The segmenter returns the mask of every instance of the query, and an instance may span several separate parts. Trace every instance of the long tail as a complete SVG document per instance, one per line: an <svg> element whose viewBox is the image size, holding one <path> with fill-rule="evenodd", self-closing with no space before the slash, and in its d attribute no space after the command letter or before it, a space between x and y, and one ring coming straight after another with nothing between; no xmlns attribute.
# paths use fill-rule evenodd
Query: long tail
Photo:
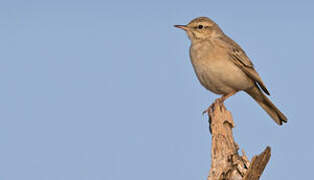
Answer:
<svg viewBox="0 0 314 180"><path fill-rule="evenodd" d="M261 92L260 88L256 85L255 87L247 90L245 91L252 97L253 97L256 102L263 108L278 125L282 125L282 123L287 123L287 118L268 98Z"/></svg>

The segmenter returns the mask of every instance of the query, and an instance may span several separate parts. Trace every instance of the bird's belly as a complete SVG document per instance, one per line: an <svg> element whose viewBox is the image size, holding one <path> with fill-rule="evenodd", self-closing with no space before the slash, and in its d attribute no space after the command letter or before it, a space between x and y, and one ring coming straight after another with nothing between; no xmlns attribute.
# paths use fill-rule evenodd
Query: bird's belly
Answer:
<svg viewBox="0 0 314 180"><path fill-rule="evenodd" d="M193 64L196 74L201 84L207 89L217 94L226 94L230 93L234 91L244 90L250 88L253 83L251 79L240 69L232 62L228 60L222 60L218 59L213 61L199 61Z"/></svg>

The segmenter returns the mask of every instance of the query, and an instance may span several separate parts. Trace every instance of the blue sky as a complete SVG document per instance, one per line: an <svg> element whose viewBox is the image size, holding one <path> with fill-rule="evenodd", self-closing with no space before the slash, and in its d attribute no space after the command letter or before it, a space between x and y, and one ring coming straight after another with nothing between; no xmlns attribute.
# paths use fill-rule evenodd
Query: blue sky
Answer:
<svg viewBox="0 0 314 180"><path fill-rule="evenodd" d="M198 179L206 179L210 165L210 137L208 131L207 117L200 115L218 96L206 91L198 82L191 65L188 52L190 42L183 31L173 28L173 24L185 24L194 18L200 16L208 16L217 22L227 35L239 43L253 61L271 94L271 100L288 116L288 123L281 127L277 126L268 116L247 94L240 92L226 101L225 105L232 112L236 125L234 133L237 142L247 153L250 158L264 150L267 145L272 146L272 157L261 179L284 179L289 180L309 178L314 160L313 125L313 110L314 22L313 1L261 1L257 2L247 1L228 2L216 1L114 1L110 0L102 1L62 0L48 1L31 0L27 1L0 1L0 83L0 180L111 180L134 179L138 180L177 179L185 180Z"/></svg>

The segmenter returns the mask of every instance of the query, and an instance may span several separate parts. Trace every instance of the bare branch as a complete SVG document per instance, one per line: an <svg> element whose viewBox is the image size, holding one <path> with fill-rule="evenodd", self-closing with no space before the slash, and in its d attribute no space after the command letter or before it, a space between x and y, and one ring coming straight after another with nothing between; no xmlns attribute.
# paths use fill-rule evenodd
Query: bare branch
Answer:
<svg viewBox="0 0 314 180"><path fill-rule="evenodd" d="M264 152L257 156L254 156L251 164L245 154L244 150L242 150L242 156L240 156L238 152L239 148L234 140L232 132L232 128L234 127L234 122L231 114L225 107L225 106L218 101L214 101L216 102L209 108L208 115L210 119L210 128L212 132L211 163L211 168L209 173L208 180L258 180L270 158L270 147L267 147Z"/></svg>

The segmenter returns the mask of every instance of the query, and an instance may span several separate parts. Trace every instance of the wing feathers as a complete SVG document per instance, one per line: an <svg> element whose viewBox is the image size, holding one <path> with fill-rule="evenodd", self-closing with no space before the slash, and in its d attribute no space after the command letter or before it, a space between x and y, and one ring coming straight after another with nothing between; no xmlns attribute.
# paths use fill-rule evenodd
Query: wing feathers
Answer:
<svg viewBox="0 0 314 180"><path fill-rule="evenodd" d="M246 54L237 43L232 40L232 39L225 35L219 38L223 43L225 47L223 48L228 48L229 50L229 56L231 57L230 60L231 60L244 72L252 79L256 82L258 83L258 84L264 92L268 95L270 95L270 94L266 87L261 78L254 68L254 66L253 64Z"/></svg>

